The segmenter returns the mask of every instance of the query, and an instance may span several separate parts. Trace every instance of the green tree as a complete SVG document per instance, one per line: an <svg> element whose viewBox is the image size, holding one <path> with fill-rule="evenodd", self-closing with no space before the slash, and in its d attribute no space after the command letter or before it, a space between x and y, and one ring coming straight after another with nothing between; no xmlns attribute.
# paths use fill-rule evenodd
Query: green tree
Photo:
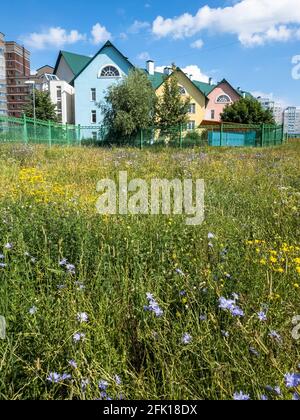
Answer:
<svg viewBox="0 0 300 420"><path fill-rule="evenodd" d="M222 122L227 122L245 124L263 124L261 123L270 124L275 124L274 116L271 110L265 110L262 106L256 99L252 98L243 98L231 105L225 107L224 111L221 115Z"/></svg>
<svg viewBox="0 0 300 420"><path fill-rule="evenodd" d="M47 92L35 90L35 98L36 118L40 120L49 121L57 121L56 109L56 105L52 103L49 93ZM33 94L31 94L30 102L25 106L23 111L26 116L32 118L34 117L33 98Z"/></svg>
<svg viewBox="0 0 300 420"><path fill-rule="evenodd" d="M183 98L181 94L180 89L176 75L173 74L171 78L170 76L165 82L162 96L158 99L156 109L156 123L163 131L167 131L172 127L177 127L186 124L189 120L188 113L189 115L190 98Z"/></svg>
<svg viewBox="0 0 300 420"><path fill-rule="evenodd" d="M109 131L109 139L114 142L125 142L131 137L136 136L139 131L153 126L153 122L156 100L156 96L151 84L143 70L133 69L126 78L119 83L111 86L108 90L105 100L105 104L101 106L104 114L104 123Z"/></svg>

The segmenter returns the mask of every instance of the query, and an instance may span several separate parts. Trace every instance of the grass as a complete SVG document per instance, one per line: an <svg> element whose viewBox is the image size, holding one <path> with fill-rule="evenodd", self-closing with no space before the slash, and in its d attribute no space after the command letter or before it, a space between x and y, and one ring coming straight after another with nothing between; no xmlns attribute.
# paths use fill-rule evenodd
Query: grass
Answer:
<svg viewBox="0 0 300 420"><path fill-rule="evenodd" d="M285 374L299 371L300 355L300 342L292 337L293 318L300 313L299 301L300 293L300 143L296 141L279 148L261 149L213 149L142 151L130 149L86 149L29 147L0 144L0 252L4 266L0 270L0 314L6 317L7 329L6 340L0 340L0 399L100 399L99 381L104 380L108 382L107 395L113 399L232 399L234 393L242 391L253 399L260 399L263 393L271 399L291 399L296 390L285 387ZM206 186L206 220L200 227L187 227L182 216L100 216L95 212L96 182L103 178L117 179L120 170L127 170L130 178L204 178ZM230 298L234 292L239 295L238 304L246 316L238 318L219 308L220 297ZM146 293L152 293L165 314L159 318L143 309L147 302ZM46 379L54 372L73 376L55 383ZM58 264L65 258L75 266L75 274L70 274L66 266ZM79 324L77 314L85 312L90 321ZM267 386L280 386L282 394L265 390ZM260 321L257 314L261 311L267 312L267 321ZM75 333L83 333L85 338L75 344ZM181 342L185 333L192 337L188 345ZM281 339L269 336L275 330ZM76 368L69 365L70 360L76 360ZM118 374L123 382L115 380Z"/></svg>

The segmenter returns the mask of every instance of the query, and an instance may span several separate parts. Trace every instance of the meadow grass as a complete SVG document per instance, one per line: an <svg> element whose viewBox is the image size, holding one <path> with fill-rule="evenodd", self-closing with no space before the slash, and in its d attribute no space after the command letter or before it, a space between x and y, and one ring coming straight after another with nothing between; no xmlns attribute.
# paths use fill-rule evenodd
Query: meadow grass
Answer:
<svg viewBox="0 0 300 420"><path fill-rule="evenodd" d="M291 399L296 389L286 387L285 374L299 372L300 342L292 337L293 318L300 313L300 142L296 141L277 148L263 149L222 149L158 150L26 147L21 145L0 145L0 311L7 323L6 339L0 341L0 399L7 399L195 399L232 399L234 394L241 391L256 400L265 395L270 399ZM96 213L96 182L104 178L117 179L120 170L127 170L130 178L205 179L205 222L200 226L187 227L183 216L101 216ZM232 300L244 312L238 317L218 306L221 297ZM148 304L147 293L151 293L163 312L161 318L144 308ZM85 313L89 322L80 322L77 315ZM259 320L260 311L266 315L267 320Z"/></svg>

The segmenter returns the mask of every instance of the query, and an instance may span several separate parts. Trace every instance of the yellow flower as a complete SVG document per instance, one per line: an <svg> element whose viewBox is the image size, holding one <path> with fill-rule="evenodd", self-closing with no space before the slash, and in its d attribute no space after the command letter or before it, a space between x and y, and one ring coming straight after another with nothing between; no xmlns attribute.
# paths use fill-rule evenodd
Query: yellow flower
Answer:
<svg viewBox="0 0 300 420"><path fill-rule="evenodd" d="M276 263L277 262L277 258L273 257L270 257L270 262L272 263Z"/></svg>
<svg viewBox="0 0 300 420"><path fill-rule="evenodd" d="M266 265L267 263L268 262L264 259L261 259L260 262L261 265Z"/></svg>
<svg viewBox="0 0 300 420"><path fill-rule="evenodd" d="M300 273L300 266L296 267L296 270L299 275Z"/></svg>
<svg viewBox="0 0 300 420"><path fill-rule="evenodd" d="M300 285L297 283L295 283L294 286L295 289L299 289L300 287Z"/></svg>

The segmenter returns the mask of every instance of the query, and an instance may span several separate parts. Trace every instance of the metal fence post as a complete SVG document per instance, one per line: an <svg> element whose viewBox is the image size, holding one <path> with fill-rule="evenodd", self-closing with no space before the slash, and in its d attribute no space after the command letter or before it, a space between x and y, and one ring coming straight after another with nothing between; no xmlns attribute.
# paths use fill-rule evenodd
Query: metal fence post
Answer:
<svg viewBox="0 0 300 420"><path fill-rule="evenodd" d="M220 146L224 145L223 144L223 133L224 127L223 123L221 123L220 130Z"/></svg>
<svg viewBox="0 0 300 420"><path fill-rule="evenodd" d="M29 143L28 142L28 139L27 124L26 116L24 113L23 118L23 136L25 144Z"/></svg>
<svg viewBox="0 0 300 420"><path fill-rule="evenodd" d="M140 147L141 151L143 149L144 135L143 129L141 129L140 134Z"/></svg>
<svg viewBox="0 0 300 420"><path fill-rule="evenodd" d="M265 139L265 125L266 124L262 123L261 128L261 146L264 147Z"/></svg>
<svg viewBox="0 0 300 420"><path fill-rule="evenodd" d="M80 147L82 145L81 138L81 126L80 123L77 127L78 131L77 134Z"/></svg>
<svg viewBox="0 0 300 420"><path fill-rule="evenodd" d="M51 122L49 119L48 124L48 134L49 146L51 149L52 143L51 126Z"/></svg>
<svg viewBox="0 0 300 420"><path fill-rule="evenodd" d="M184 147L183 146L183 135L182 124L180 124L180 148Z"/></svg>

